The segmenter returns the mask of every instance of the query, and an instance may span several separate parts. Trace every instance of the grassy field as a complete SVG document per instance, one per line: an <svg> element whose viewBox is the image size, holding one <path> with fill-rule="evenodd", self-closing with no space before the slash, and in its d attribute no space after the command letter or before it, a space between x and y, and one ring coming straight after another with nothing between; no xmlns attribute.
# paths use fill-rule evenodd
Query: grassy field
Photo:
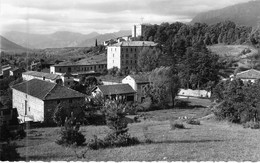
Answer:
<svg viewBox="0 0 260 163"><path fill-rule="evenodd" d="M150 144L140 144L135 146L107 149L95 150L88 150L85 146L76 148L68 147L64 147L56 144L55 141L59 135L60 127L49 128L27 129L28 136L25 139L16 141L18 146L18 151L25 160L58 161L58 160L69 161L255 161L260 160L260 130L245 129L238 125L235 125L224 122L218 122L214 120L202 120L199 126L184 124L187 129L171 130L169 118L175 119L180 116L185 116L202 117L204 111L209 109L201 106L208 106L209 100L202 100L190 99L193 107L185 109L174 109L155 111L143 113L149 115L147 119L139 123L129 124L129 131L132 136L138 137L139 140L144 141L145 137L149 137L154 142ZM85 126L80 129L89 141L95 133L98 137L102 137L110 130L105 126ZM78 156L85 151L85 158L76 157Z"/></svg>

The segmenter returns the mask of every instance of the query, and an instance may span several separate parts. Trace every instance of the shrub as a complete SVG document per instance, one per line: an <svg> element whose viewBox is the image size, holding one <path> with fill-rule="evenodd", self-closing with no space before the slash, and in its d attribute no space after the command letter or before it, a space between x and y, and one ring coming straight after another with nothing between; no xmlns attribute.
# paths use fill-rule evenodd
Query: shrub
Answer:
<svg viewBox="0 0 260 163"><path fill-rule="evenodd" d="M183 108L188 107L188 102L187 101L183 101L178 99L176 100L175 101L175 107Z"/></svg>
<svg viewBox="0 0 260 163"><path fill-rule="evenodd" d="M94 134L94 139L91 139L89 143L88 142L88 147L91 149L96 150L101 148L116 147L121 147L133 145L138 144L140 143L138 139L136 137L132 137L127 133L122 134L118 135L114 132L112 132L107 135L106 135L104 139L100 139L95 135Z"/></svg>
<svg viewBox="0 0 260 163"><path fill-rule="evenodd" d="M18 146L14 143L9 143L5 144L0 144L0 161L19 161L21 158L19 154L16 149L17 147Z"/></svg>
<svg viewBox="0 0 260 163"><path fill-rule="evenodd" d="M171 120L170 123L171 130L180 129L185 129L185 127L181 121L175 120L176 121Z"/></svg>
<svg viewBox="0 0 260 163"><path fill-rule="evenodd" d="M200 121L195 119L189 119L185 122L188 124L195 125L200 125Z"/></svg>
<svg viewBox="0 0 260 163"><path fill-rule="evenodd" d="M85 141L86 140L83 134L80 132L79 131L80 126L79 123L76 123L76 119L73 117L73 113L70 118L66 118L65 122L64 127L61 128L61 134L60 139L59 139L55 142L60 145L71 145L75 144L79 146L80 145L82 145Z"/></svg>
<svg viewBox="0 0 260 163"><path fill-rule="evenodd" d="M128 124L125 118L126 113L124 111L125 105L117 101L107 101L104 106L103 109L104 113L106 117L106 122L107 126L111 129L111 132L106 135L102 141L102 139L98 139L96 135L88 144L88 147L95 150L100 148L115 147L119 147L133 145L140 143L139 142L138 138L132 137L129 135L127 126Z"/></svg>
<svg viewBox="0 0 260 163"><path fill-rule="evenodd" d="M248 122L247 122L243 124L244 129L245 128L258 129L260 128L260 123L259 122L255 122L252 121Z"/></svg>

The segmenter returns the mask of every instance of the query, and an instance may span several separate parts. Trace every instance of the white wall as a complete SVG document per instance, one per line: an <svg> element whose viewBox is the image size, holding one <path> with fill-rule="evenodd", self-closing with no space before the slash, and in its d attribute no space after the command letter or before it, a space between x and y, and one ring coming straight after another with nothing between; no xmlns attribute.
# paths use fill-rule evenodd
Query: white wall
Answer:
<svg viewBox="0 0 260 163"><path fill-rule="evenodd" d="M117 46L111 47L113 46L107 48L107 69L110 69L114 67L118 67L120 70L121 66L121 47L115 47Z"/></svg>
<svg viewBox="0 0 260 163"><path fill-rule="evenodd" d="M185 89L181 89L179 93L177 94L180 96L185 96L200 97L211 97L211 92L209 92L205 90L199 90Z"/></svg>
<svg viewBox="0 0 260 163"><path fill-rule="evenodd" d="M44 119L44 102L40 99L33 97L22 92L18 91L14 89L12 89L13 97L12 102L13 100L13 108L17 108L18 113L19 115L19 119L24 120L25 112L25 100L27 100L27 115L33 117L33 121L41 121L41 123Z"/></svg>
<svg viewBox="0 0 260 163"><path fill-rule="evenodd" d="M127 84L129 84L136 92L137 90L137 86L135 80L130 76L125 77L122 81L122 83Z"/></svg>

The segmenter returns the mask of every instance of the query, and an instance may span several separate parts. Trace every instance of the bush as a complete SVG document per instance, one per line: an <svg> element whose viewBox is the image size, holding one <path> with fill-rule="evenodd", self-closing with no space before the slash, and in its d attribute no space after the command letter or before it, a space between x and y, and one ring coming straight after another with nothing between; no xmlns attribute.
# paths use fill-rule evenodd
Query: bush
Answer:
<svg viewBox="0 0 260 163"><path fill-rule="evenodd" d="M136 137L132 137L127 133L122 134L118 135L114 132L112 132L107 135L106 135L104 139L98 139L96 135L94 135L94 139L90 140L89 144L88 142L88 147L91 149L96 150L101 148L122 147L126 146L135 145L140 143L138 139Z"/></svg>
<svg viewBox="0 0 260 163"><path fill-rule="evenodd" d="M248 122L247 122L243 124L244 129L245 128L258 129L260 128L260 123L259 122L255 122L252 121Z"/></svg>
<svg viewBox="0 0 260 163"><path fill-rule="evenodd" d="M140 143L138 139L134 137L133 136L132 138L128 132L127 124L128 125L127 121L125 119L125 108L126 106L118 101L107 101L104 106L103 109L104 113L106 117L106 122L107 126L111 129L111 132L107 135L106 135L104 139L98 139L96 135L88 144L88 147L95 150L100 148L115 147L119 147L133 145Z"/></svg>
<svg viewBox="0 0 260 163"><path fill-rule="evenodd" d="M16 149L17 147L18 146L14 143L10 143L12 144L6 143L8 144L0 144L0 161L19 161L21 158L19 154Z"/></svg>
<svg viewBox="0 0 260 163"><path fill-rule="evenodd" d="M195 125L200 125L200 121L195 119L189 119L185 122L188 124Z"/></svg>
<svg viewBox="0 0 260 163"><path fill-rule="evenodd" d="M86 140L83 134L80 132L79 131L80 126L79 123L76 123L76 119L73 117L73 113L72 116L68 119L65 120L64 128L62 126L60 135L61 133L60 139L59 139L55 142L60 145L71 145L75 144L79 146L80 145L82 145L85 141Z"/></svg>
<svg viewBox="0 0 260 163"><path fill-rule="evenodd" d="M189 106L187 101L183 101L178 99L176 100L175 101L175 107L184 108L188 107Z"/></svg>
<svg viewBox="0 0 260 163"><path fill-rule="evenodd" d="M180 129L185 129L185 127L181 121L175 120L176 121L171 120L170 123L171 130Z"/></svg>

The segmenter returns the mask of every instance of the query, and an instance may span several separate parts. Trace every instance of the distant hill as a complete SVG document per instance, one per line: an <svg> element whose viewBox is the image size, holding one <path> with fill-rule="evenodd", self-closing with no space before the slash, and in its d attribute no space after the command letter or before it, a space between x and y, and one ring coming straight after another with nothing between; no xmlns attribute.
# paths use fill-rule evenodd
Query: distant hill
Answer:
<svg viewBox="0 0 260 163"><path fill-rule="evenodd" d="M0 50L3 51L16 52L20 53L21 52L25 52L29 50L29 49L23 47L11 41L10 41L4 37L0 36Z"/></svg>
<svg viewBox="0 0 260 163"><path fill-rule="evenodd" d="M93 46L95 42L96 38L100 43L108 39L126 35L131 34L131 31L121 31L114 33L104 34L100 34L96 32L93 32L89 34L85 34L77 33L73 32L63 31L56 32L52 34L33 34L14 31L9 32L5 33L2 35L11 41L15 42L20 45L26 47L33 49L57 48L70 47L80 47Z"/></svg>
<svg viewBox="0 0 260 163"><path fill-rule="evenodd" d="M231 6L226 7L222 9L214 10L198 14L199 15L195 16L191 22L192 23L198 22L210 24L214 24L222 21L229 20L234 22L239 25L254 26L256 26L258 21L260 20L260 0L256 0L254 1L250 1L246 3L242 3Z"/></svg>

